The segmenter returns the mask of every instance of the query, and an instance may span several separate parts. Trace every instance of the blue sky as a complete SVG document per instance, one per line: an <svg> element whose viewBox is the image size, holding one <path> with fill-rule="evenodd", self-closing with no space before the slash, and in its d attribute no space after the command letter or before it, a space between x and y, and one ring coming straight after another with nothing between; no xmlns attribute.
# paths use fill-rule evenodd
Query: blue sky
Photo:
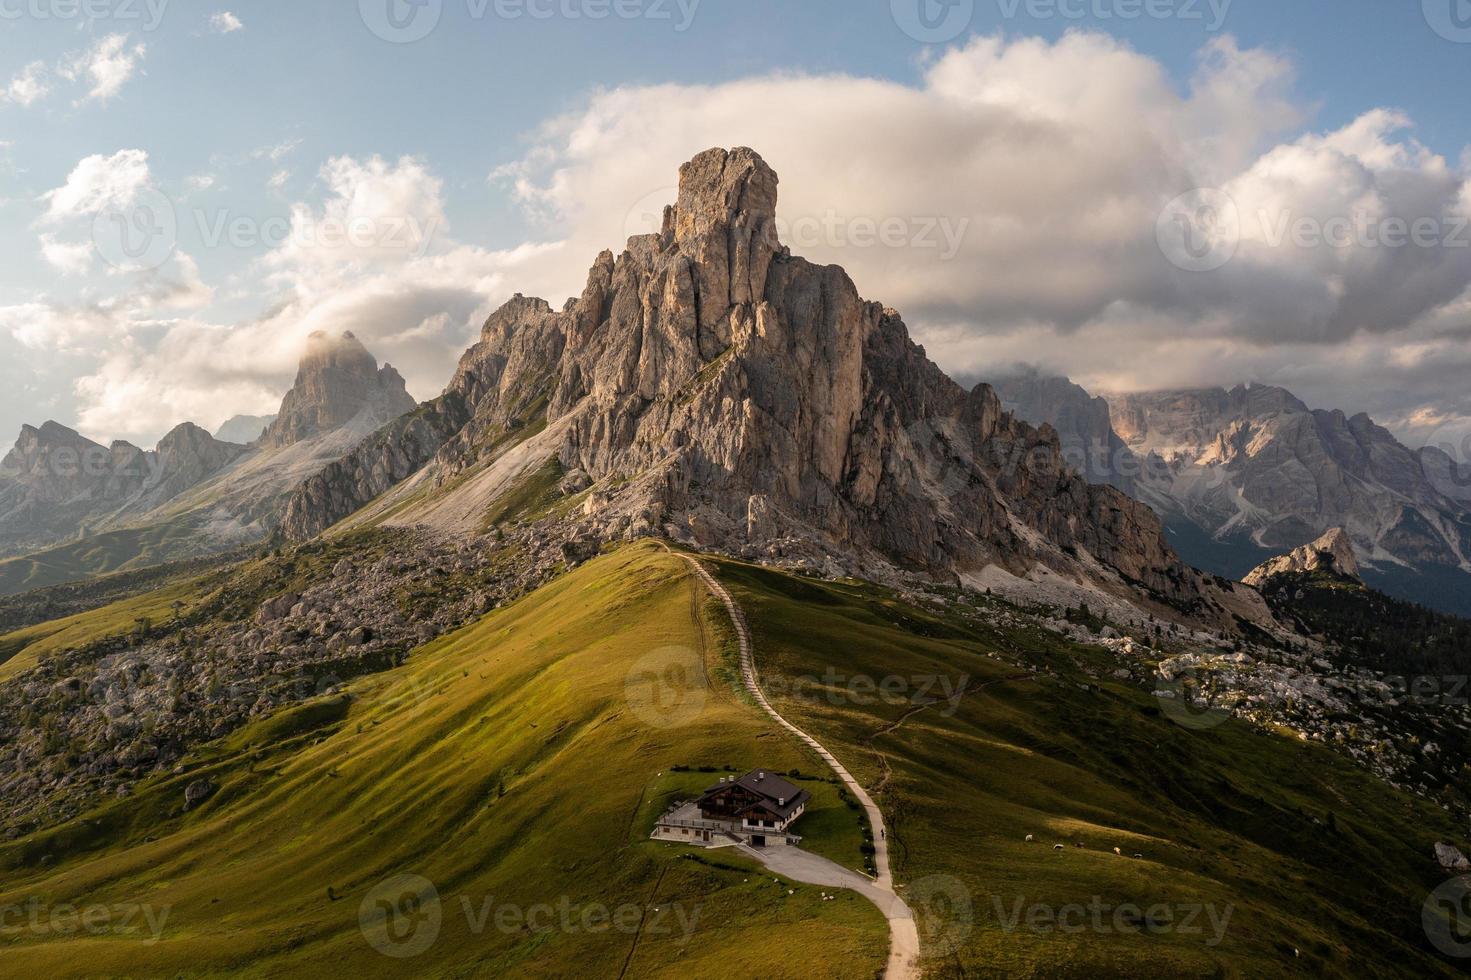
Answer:
<svg viewBox="0 0 1471 980"><path fill-rule="evenodd" d="M365 330L383 355L405 360L415 395L432 396L487 305L503 299L520 270L531 287L574 292L593 253L518 259L514 249L558 244L616 248L617 236L592 231L600 184L582 144L608 145L610 173L633 158L620 145L617 92L658 131L661 98L670 109L668 150L642 161L653 193L707 134L696 103L760 98L745 83L774 76L824 79L817 89L780 85L858 115L873 141L913 140L909 119L846 105L845 78L884 82L888 93L945 90L953 105L960 50L981 36L1006 47L1038 38L1041 61L991 56L977 86L996 93L998 72L1075 72L1128 73L1123 61L1063 48L1064 34L1084 31L1136 54L1181 95L1189 92L1207 46L1229 40L1228 61L1258 52L1282 68L1259 101L1219 110L1199 100L1161 125L1218 127L1210 137L1243 158L1211 181L1226 183L1277 146L1342 130L1381 108L1403 115L1373 143L1426 152L1457 173L1466 169L1465 91L1471 88L1471 46L1437 34L1437 2L1374 0L1149 0L1173 16L1127 18L1145 0L984 0L929 8L935 17L958 16L963 28L930 46L904 32L911 0L621 0L634 16L596 18L600 0L421 0L437 25L419 41L391 44L369 28L390 4L409 17L408 0L326 3L274 0L229 4L88 0L94 20L73 16L74 0L0 0L0 312L0 433L52 416L99 437L155 438L178 412L211 417L265 409L289 375L289 351L305 328L364 315L328 307L344 285L376 277L415 322ZM911 326L948 369L972 374L1021 359L1079 373L1062 348L1108 343L1106 329L1158 330L1164 318L1208 324L1169 381L1291 381L1312 401L1372 412L1407 434L1471 412L1454 400L1445 349L1388 380L1369 369L1432 340L1459 356L1459 306L1385 308L1371 325L1303 303L1303 331L1280 350L1260 322L1219 326L1226 300L1180 302L1171 285L1055 310L1045 284L1034 310L1022 294L1002 304L972 301L937 278L942 303L908 298ZM334 196L369 194L383 180L416 203L393 205L438 222L429 255L441 258L433 272L415 266L413 299L389 284L408 266L358 254L327 263L267 240L217 244L201 234L201 219L289 220L295 208L330 216ZM171 284L169 304L153 304L143 276L84 259L86 208L58 216L57 194L88 158L136 166L146 156L146 182L181 211L176 245L188 261L155 271ZM834 179L834 198L846 203L862 194L892 202L923 177L899 172L889 188L858 166ZM804 177L801 197L815 200L832 154L794 139L776 169ZM849 267L865 293L888 300L881 266L860 255ZM1136 98L1157 106L1165 97L1142 83L1113 101L1124 129ZM1141 157L1141 170L1212 169L1196 149L1175 161ZM1135 386L1143 381L1116 364L1087 379L1097 386ZM1330 341L1342 349L1330 369L1292 368ZM973 229L988 225L984 203L960 203L951 218ZM1390 197L1405 163L1373 170ZM790 108L779 103L749 108L778 126ZM1376 152L1341 139L1334 153L1367 159ZM1236 377L1212 377L1197 362L1214 358ZM617 219L631 206L616 196L604 203ZM1332 380L1357 365L1362 374L1347 386ZM458 269L480 285L447 286ZM210 358L204 382L183 376ZM1252 286L1212 279L1216 292ZM919 205L883 205L914 216ZM1412 163L1419 178L1439 166ZM64 251L43 257L42 239Z"/></svg>

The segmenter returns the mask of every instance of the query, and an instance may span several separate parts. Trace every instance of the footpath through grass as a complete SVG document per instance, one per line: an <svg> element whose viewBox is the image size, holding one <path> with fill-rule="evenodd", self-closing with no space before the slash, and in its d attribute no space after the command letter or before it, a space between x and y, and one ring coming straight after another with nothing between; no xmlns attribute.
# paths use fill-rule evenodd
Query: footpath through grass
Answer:
<svg viewBox="0 0 1471 980"><path fill-rule="evenodd" d="M1448 877L1430 857L1436 840L1463 842L1463 834L1438 807L1394 789L1327 749L1232 722L1200 731L1179 726L1161 713L1157 698L1128 684L1089 677L1084 667L1108 677L1104 657L1034 628L1009 625L1006 606L980 598L965 606L914 608L879 588L817 582L735 562L711 561L748 616L764 681L779 711L827 745L874 794L889 820L897 881L919 920L928 971L934 976L1423 976L1451 974L1456 965L1436 957L1420 922L1425 898ZM1028 664L1053 668L1056 678L1026 670Z"/></svg>
<svg viewBox="0 0 1471 980"><path fill-rule="evenodd" d="M660 780L678 765L820 769L716 676L724 651L706 622L703 591L680 559L644 543L598 559L519 602L415 652L405 666L252 725L188 758L184 772L150 781L71 824L0 846L0 907L57 911L150 909L154 919L134 916L130 930L69 928L75 919L11 917L0 923L0 963L12 976L296 976L763 977L778 962L795 977L870 977L882 965L889 937L880 913L860 898L823 903L816 888L778 884L740 858L646 840L654 814L675 785ZM858 840L834 799L826 799L813 826L813 844L852 865ZM207 779L215 791L186 812L185 787Z"/></svg>

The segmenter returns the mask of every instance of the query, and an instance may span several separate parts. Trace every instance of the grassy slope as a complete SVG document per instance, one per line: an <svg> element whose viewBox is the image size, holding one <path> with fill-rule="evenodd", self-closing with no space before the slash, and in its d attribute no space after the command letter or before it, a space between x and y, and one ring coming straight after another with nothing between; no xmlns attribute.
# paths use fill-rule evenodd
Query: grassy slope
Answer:
<svg viewBox="0 0 1471 980"><path fill-rule="evenodd" d="M131 632L141 618L160 624L174 615L174 602L182 602L181 612L189 607L197 594L197 581L187 581L75 615L25 628L0 636L0 681L32 667L46 654L70 647L79 647L94 641Z"/></svg>
<svg viewBox="0 0 1471 980"><path fill-rule="evenodd" d="M779 694L778 707L821 739L870 788L892 773L877 796L892 820L897 879L911 886L933 874L957 879L971 904L971 916L925 915L935 902L915 902L935 975L1097 976L1431 975L1448 968L1430 957L1419 914L1427 893L1446 878L1429 857L1434 840L1463 840L1444 812L1386 786L1326 750L1232 723L1204 731L1185 729L1161 716L1156 699L1129 686L1091 680L1072 669L1093 655L1031 631L992 632L950 614L906 608L873 589L816 584L724 561L719 571L747 610L764 675L780 690L790 691L792 677L821 677L830 667L847 676L971 675L970 693L948 719L934 706L905 717L909 706ZM1205 935L1040 932L1002 927L1018 906L1086 904L1096 895L1106 904L1198 903L1233 909L1220 945L1207 945ZM986 653L1055 664L1061 679L1018 679L1019 669ZM903 717L899 728L874 737Z"/></svg>
<svg viewBox="0 0 1471 980"><path fill-rule="evenodd" d="M200 551L198 533L184 524L160 524L98 534L31 554L0 561L0 595L10 595L123 570L139 569L193 555Z"/></svg>
<svg viewBox="0 0 1471 980"><path fill-rule="evenodd" d="M188 759L189 772L143 784L134 798L112 802L73 824L0 847L0 908L37 898L47 903L144 903L171 910L163 936L39 936L21 927L0 928L4 973L20 976L464 976L477 975L564 976L763 976L778 956L804 977L870 976L883 959L888 937L877 911L855 896L821 903L816 889L798 888L792 896L727 851L688 861L690 849L646 840L655 812L685 788L665 779L675 765L817 767L719 679L727 653L711 629L704 598L678 560L644 544L592 562L522 601L415 653L404 667L349 687L352 697L320 700L255 724ZM693 935L482 930L475 935L461 906L556 903L565 897L574 909L591 902L699 910ZM402 872L426 876L442 896L443 926L438 942L412 962L384 958L368 945L359 928L359 904L383 878ZM858 861L856 823L832 802L812 823L816 846ZM704 706L688 724L663 729L646 720L692 696ZM207 774L221 789L192 813L180 813L184 786ZM656 701L650 665L666 683Z"/></svg>

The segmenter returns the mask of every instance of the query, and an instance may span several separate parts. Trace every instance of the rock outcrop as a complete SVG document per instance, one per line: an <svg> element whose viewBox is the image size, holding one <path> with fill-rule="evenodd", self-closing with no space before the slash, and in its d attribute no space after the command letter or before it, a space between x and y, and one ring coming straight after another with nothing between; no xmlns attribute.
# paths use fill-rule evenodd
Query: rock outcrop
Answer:
<svg viewBox="0 0 1471 980"><path fill-rule="evenodd" d="M507 457L543 454L565 472L587 475L581 513L589 533L604 540L661 532L694 544L765 558L805 548L947 577L995 564L1022 575L1040 563L1067 574L1188 600L1198 594L1198 580L1173 554L1152 511L1111 487L1093 486L1065 464L1055 431L1015 420L987 384L966 391L944 375L910 339L898 312L863 300L842 268L818 266L790 254L774 234L778 177L755 152L714 149L682 166L677 204L666 209L661 232L632 238L621 256L606 251L595 260L582 294L557 311L542 300L517 296L491 316L445 393L297 490L283 527L291 537L308 538L399 482L381 503L398 523L427 523L485 513L491 500L473 498L506 481L491 478Z"/></svg>
<svg viewBox="0 0 1471 980"><path fill-rule="evenodd" d="M388 363L380 369L375 358L350 331L334 338L319 330L309 336L294 385L283 400L280 411L261 436L258 444L265 449L279 449L349 425L363 428L377 428L414 409L415 404L398 372Z"/></svg>
<svg viewBox="0 0 1471 980"><path fill-rule="evenodd" d="M1312 542L1262 564L1247 575L1243 580L1248 585L1259 588L1276 575L1318 571L1329 571L1346 577L1359 578L1360 570L1351 538L1343 528L1334 528Z"/></svg>
<svg viewBox="0 0 1471 980"><path fill-rule="evenodd" d="M991 380L1005 408L1024 421L1037 426L1047 424L1056 429L1067 461L1092 483L1109 484L1137 498L1141 469L1153 460L1138 457L1115 431L1108 401L1090 393L1066 378L1045 375L1035 370L1029 370L1000 379Z"/></svg>

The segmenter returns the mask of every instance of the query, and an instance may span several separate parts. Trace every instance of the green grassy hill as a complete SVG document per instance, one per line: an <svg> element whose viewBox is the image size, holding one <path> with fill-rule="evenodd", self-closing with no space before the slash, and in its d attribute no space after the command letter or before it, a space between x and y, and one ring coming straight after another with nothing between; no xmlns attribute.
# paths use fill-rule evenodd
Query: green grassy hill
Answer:
<svg viewBox="0 0 1471 980"><path fill-rule="evenodd" d="M315 701L248 727L187 761L188 769L61 828L0 847L0 908L145 905L168 912L159 942L149 934L59 935L8 920L0 928L0 953L7 976L99 976L759 976L778 957L804 977L870 976L883 962L888 936L879 912L856 896L824 903L815 888L779 886L727 851L688 859L689 849L646 840L656 814L691 781L714 782L715 775L674 773L675 767L814 769L806 757L719 679L724 651L706 622L705 601L680 561L647 544L595 561L516 604L417 652L403 668L355 683L344 697ZM409 962L383 955L364 936L359 913L376 909L384 881L407 873L434 883L440 923L437 940ZM806 828L816 849L860 863L858 819L825 787ZM205 778L219 787L201 806L183 813L186 786ZM633 916L623 927L599 926L599 910ZM565 905L575 928L561 927ZM536 921L512 921L518 909Z"/></svg>
<svg viewBox="0 0 1471 980"><path fill-rule="evenodd" d="M0 597L64 583L73 582L115 572L140 569L196 555L202 552L198 531L186 523L169 523L105 532L27 555L0 561Z"/></svg>
<svg viewBox="0 0 1471 980"><path fill-rule="evenodd" d="M69 647L78 647L100 639L128 634L144 623L160 623L188 609L199 594L198 580L187 580L167 587L71 616L16 630L0 636L0 682L31 667L47 654Z"/></svg>
<svg viewBox="0 0 1471 980"><path fill-rule="evenodd" d="M0 921L0 961L7 976L313 976L866 977L882 966L888 937L877 911L852 895L824 903L815 889L778 884L729 851L701 852L645 839L657 812L726 772L758 766L820 774L820 766L737 692L728 623L677 558L646 542L597 559L511 606L416 651L404 666L255 723L187 758L183 768L69 824L0 846L0 908L147 908L167 915L155 942L146 923L133 933L65 934L10 918ZM1445 879L1429 858L1435 840L1461 841L1441 810L1387 787L1327 750L1232 723L1197 731L1173 724L1148 693L1108 680L1107 656L1021 624L1009 607L983 599L918 609L875 587L821 583L733 562L710 561L745 609L773 701L824 742L877 797L890 819L896 878L919 915L930 976L1427 976L1451 970L1431 956L1419 920L1426 893ZM814 807L796 828L811 849L853 867L862 861L858 818L829 782L812 782ZM580 914L632 909L625 928L582 928ZM437 920L436 940L408 960L377 951L410 948ZM185 788L205 779L217 789L186 812ZM547 908L547 929L516 916ZM1105 909L1102 929L1089 926L1092 905Z"/></svg>
<svg viewBox="0 0 1471 980"><path fill-rule="evenodd" d="M1421 909L1430 891L1448 878L1431 859L1435 841L1465 841L1444 811L1382 783L1329 750L1236 723L1198 730L1174 724L1147 692L1106 680L1110 665L1097 653L1037 630L992 627L1006 609L981 597L943 610L911 608L874 588L808 582L754 567L722 562L721 575L745 609L777 708L829 746L890 813L897 879L908 883L936 976L1424 976L1452 972L1449 962L1436 959L1421 925ZM903 679L905 696L942 699L930 707L886 701L853 678ZM1104 911L1105 929L1092 929L1094 902L1106 910L1157 909L1153 923ZM1017 667L1031 663L1055 667L1056 678ZM947 700L937 678L969 693ZM1199 934L1180 928L1193 909ZM1070 910L1063 930L1050 915Z"/></svg>

